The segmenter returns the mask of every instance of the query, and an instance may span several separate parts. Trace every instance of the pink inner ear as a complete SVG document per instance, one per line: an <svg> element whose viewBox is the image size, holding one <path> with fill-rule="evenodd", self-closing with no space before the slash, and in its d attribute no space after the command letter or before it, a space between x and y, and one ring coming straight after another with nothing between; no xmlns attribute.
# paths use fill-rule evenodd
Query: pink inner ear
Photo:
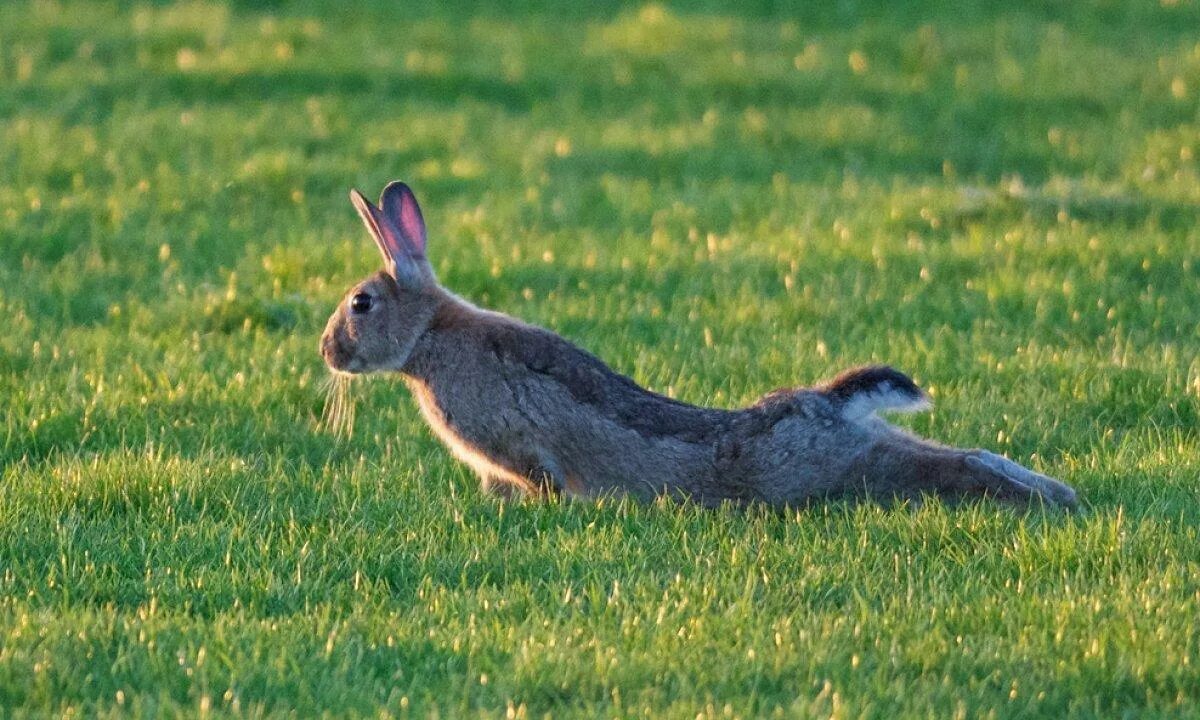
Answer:
<svg viewBox="0 0 1200 720"><path fill-rule="evenodd" d="M399 231L411 251L418 256L424 256L426 244L426 232L424 220L414 194L406 184L394 180L384 189L381 199L383 214Z"/></svg>
<svg viewBox="0 0 1200 720"><path fill-rule="evenodd" d="M400 225L402 229L421 253L423 254L426 246L426 235L424 221L419 207L413 194L409 192L403 196L400 214Z"/></svg>
<svg viewBox="0 0 1200 720"><path fill-rule="evenodd" d="M386 261L393 263L400 261L411 252L407 245L402 239L399 232L383 213L355 189L351 194L352 202L380 249Z"/></svg>

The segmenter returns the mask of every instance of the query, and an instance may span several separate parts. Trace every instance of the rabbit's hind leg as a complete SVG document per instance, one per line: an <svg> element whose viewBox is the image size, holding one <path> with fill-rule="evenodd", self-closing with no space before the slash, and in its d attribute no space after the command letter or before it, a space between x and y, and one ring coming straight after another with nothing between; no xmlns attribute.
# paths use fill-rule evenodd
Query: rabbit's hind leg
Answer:
<svg viewBox="0 0 1200 720"><path fill-rule="evenodd" d="M985 497L1017 507L1026 507L1035 503L1041 494L1037 488L1013 474L1002 471L996 463L982 457L980 451L964 451L905 439L898 442L885 442L872 448L852 470L853 485L860 491L874 498L885 499L889 497L919 500L922 495L936 495L948 501L957 501Z"/></svg>
<svg viewBox="0 0 1200 720"><path fill-rule="evenodd" d="M1074 507L1077 503L1076 493L1071 487L1060 481L1028 469L1009 459L985 450L967 452L967 463L973 467L985 469L997 474L1005 476L1029 487L1048 502L1065 507Z"/></svg>
<svg viewBox="0 0 1200 720"><path fill-rule="evenodd" d="M928 453L917 464L923 466L922 483L930 485L939 493L956 498L987 497L1016 507L1027 507L1044 503L1052 506L1075 507L1075 493L1070 487L1058 481L1027 469L1008 459L984 450L964 450L929 448Z"/></svg>

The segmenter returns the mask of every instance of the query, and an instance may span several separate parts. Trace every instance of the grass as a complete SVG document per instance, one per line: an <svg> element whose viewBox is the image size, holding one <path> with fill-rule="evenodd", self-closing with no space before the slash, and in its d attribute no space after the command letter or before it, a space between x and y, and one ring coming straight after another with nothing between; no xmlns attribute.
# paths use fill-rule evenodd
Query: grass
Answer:
<svg viewBox="0 0 1200 720"><path fill-rule="evenodd" d="M339 3L40 2L0 5L0 561L0 714L8 716L580 716L1092 717L1200 715L1200 502L1200 339L1196 312L1200 249L1200 7L1194 1L1041 3L644 4L378 5L347 12ZM883 360L911 372L936 398L934 412L904 422L947 443L988 446L1072 482L1086 503L1081 513L1016 515L991 505L911 510L833 505L782 514L623 504L498 504L432 439L398 381L355 382L356 425L347 439L321 428L325 375L315 342L341 292L378 261L345 196L352 185L374 193L390 178L406 178L422 197L439 278L469 299L556 329L649 386L693 402L735 407L776 386L816 381L852 364Z"/></svg>

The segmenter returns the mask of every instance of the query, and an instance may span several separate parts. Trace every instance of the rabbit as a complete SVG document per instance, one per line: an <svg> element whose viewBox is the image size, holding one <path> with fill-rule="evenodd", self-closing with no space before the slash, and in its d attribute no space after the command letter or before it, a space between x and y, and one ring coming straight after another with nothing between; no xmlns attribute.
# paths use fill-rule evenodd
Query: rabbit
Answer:
<svg viewBox="0 0 1200 720"><path fill-rule="evenodd" d="M1013 506L1075 506L1076 494L1069 486L988 451L954 449L915 436L879 418L882 411L914 411L929 407L929 397L906 375L885 365L853 369L822 385L773 391L748 408L732 410L698 407L649 391L558 335L503 314L480 308L441 287L427 258L426 227L415 196L408 186L396 180L385 187L378 208L355 189L350 198L383 256L385 268L352 287L330 318L320 340L320 355L335 374L399 373L431 428L452 453L478 473L485 490L507 498L523 496L674 498L706 505L762 503L783 508L836 497L918 502L932 494L952 502L984 496Z"/></svg>

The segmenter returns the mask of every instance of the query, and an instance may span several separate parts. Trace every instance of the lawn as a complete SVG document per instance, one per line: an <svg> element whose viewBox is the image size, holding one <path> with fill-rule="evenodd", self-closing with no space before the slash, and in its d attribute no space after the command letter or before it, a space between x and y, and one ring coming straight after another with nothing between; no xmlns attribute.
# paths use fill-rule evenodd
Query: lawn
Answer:
<svg viewBox="0 0 1200 720"><path fill-rule="evenodd" d="M19 2L0 4L0 713L5 716L826 717L1200 716L1200 6L1196 1L646 4L498 4L283 2ZM1081 511L1019 514L988 504L894 508L832 504L783 513L623 503L498 503L432 438L399 380L378 376L353 383L357 417L348 436L321 424L327 374L315 350L324 321L345 290L380 261L346 197L352 185L374 195L391 178L408 180L422 200L438 277L469 300L551 327L651 388L691 402L736 407L777 386L815 382L851 365L883 361L909 372L934 396L935 410L902 422L948 443L991 448L1075 485Z"/></svg>

